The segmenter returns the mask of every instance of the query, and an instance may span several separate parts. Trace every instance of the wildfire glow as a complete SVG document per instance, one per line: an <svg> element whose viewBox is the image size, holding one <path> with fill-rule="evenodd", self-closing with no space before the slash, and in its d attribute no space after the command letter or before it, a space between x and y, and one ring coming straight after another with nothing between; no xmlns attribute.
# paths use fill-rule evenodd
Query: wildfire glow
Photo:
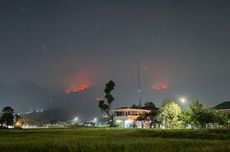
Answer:
<svg viewBox="0 0 230 152"><path fill-rule="evenodd" d="M168 85L167 83L161 81L159 82L158 82L153 85L152 86L152 87L154 90L159 91L167 90L169 86Z"/></svg>
<svg viewBox="0 0 230 152"><path fill-rule="evenodd" d="M84 69L78 70L78 71L67 78L65 84L65 91L67 94L72 93L76 93L81 92L92 86L94 82L92 76L93 78L95 74L94 71L89 68L90 69Z"/></svg>
<svg viewBox="0 0 230 152"><path fill-rule="evenodd" d="M72 84L66 91L66 93L75 93L83 91L89 87L89 84L85 83L81 83L79 84L75 84L77 85Z"/></svg>

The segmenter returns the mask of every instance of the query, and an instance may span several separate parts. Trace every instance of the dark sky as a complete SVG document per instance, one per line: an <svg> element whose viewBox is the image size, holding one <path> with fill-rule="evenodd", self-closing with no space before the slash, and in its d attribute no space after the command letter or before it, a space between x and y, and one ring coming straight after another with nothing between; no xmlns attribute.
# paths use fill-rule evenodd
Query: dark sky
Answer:
<svg viewBox="0 0 230 152"><path fill-rule="evenodd" d="M230 51L230 0L161 0L157 1L151 0L108 0L102 1L96 0L0 0L0 80L2 88L30 82L39 86L41 90L48 90L53 93L60 93L83 84L94 89L96 96L101 97L104 83L111 79L115 81L116 85L114 107L127 106L138 103L137 94L137 63L141 62L141 80L143 101L152 100L159 106L164 98L173 98L177 101L180 96L187 96L189 102L195 99L207 104L214 105L226 100L230 100ZM1 93L0 102L1 107L7 104L14 104L17 111L28 110L16 107L21 103L27 104L26 98L16 101L20 95L11 101ZM160 80L170 85L166 91L154 91L151 86ZM38 104L38 102L46 102L37 95L28 101L28 103Z"/></svg>

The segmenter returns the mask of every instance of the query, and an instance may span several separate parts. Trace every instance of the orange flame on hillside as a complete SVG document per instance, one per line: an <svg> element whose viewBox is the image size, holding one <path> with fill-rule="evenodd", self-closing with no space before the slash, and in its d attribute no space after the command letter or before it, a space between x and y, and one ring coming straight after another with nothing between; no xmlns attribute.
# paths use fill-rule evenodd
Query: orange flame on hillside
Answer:
<svg viewBox="0 0 230 152"><path fill-rule="evenodd" d="M66 84L65 91L67 94L72 93L76 93L81 92L85 90L91 86L92 86L93 83L92 76L95 74L88 69L82 69L77 72L72 74L67 80L65 84Z"/></svg>
<svg viewBox="0 0 230 152"><path fill-rule="evenodd" d="M85 83L82 83L78 84L72 84L66 91L66 93L69 93L67 94L71 93L75 93L83 91L89 87L89 84Z"/></svg>
<svg viewBox="0 0 230 152"><path fill-rule="evenodd" d="M167 90L169 86L167 83L160 81L158 82L157 82L153 85L152 86L153 89L157 91L160 91Z"/></svg>

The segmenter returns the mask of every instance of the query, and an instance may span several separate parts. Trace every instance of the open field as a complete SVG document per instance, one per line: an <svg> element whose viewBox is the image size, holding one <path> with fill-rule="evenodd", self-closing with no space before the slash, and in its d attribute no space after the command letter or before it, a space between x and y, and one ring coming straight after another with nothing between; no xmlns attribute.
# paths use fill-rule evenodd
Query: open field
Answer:
<svg viewBox="0 0 230 152"><path fill-rule="evenodd" d="M45 129L23 130L0 130L0 151L11 152L17 151L28 152L26 151L40 152L44 151L51 152L68 152L77 151L82 152L91 151L100 152L113 151L120 152L125 151L129 152L142 151L151 152L149 151L160 152L164 152L162 151L171 152L186 151L191 152L200 151L198 152L207 151L230 151L230 130L162 130L158 130L148 129L144 130L138 129L115 129L80 128L78 129Z"/></svg>

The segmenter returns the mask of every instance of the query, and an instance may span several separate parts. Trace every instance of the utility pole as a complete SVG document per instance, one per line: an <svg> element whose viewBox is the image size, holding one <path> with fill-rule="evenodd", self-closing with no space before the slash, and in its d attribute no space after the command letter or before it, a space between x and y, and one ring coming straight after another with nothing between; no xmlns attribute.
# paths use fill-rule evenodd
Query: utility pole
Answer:
<svg viewBox="0 0 230 152"><path fill-rule="evenodd" d="M142 101L141 96L141 68L140 70L141 66L140 68L140 62L138 62L138 93L139 103L139 107L143 106L142 105L141 101L142 103L141 99Z"/></svg>

